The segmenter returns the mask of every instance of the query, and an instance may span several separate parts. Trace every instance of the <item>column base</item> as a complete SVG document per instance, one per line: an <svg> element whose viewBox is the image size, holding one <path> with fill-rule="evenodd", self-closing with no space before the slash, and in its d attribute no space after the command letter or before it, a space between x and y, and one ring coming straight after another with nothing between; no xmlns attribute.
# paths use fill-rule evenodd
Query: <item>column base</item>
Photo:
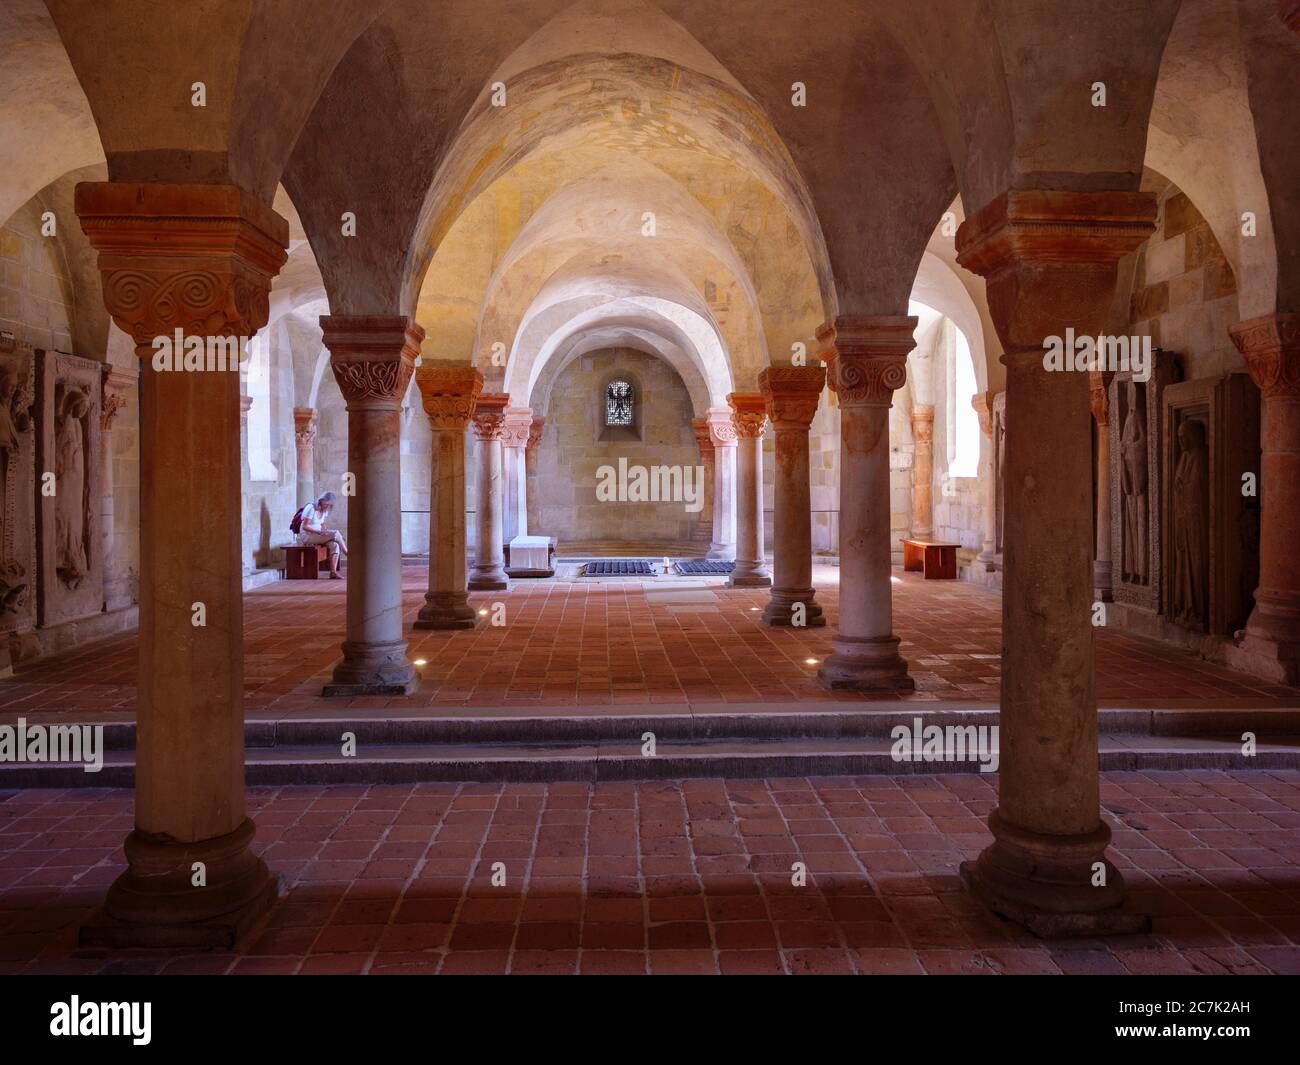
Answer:
<svg viewBox="0 0 1300 1065"><path fill-rule="evenodd" d="M833 652L819 669L818 676L822 686L832 690L849 690L870 692L891 691L911 691L915 689L914 680L908 675L906 662L898 653L899 639L893 635L868 639L859 639L836 635L832 640Z"/></svg>
<svg viewBox="0 0 1300 1065"><path fill-rule="evenodd" d="M727 580L727 587L770 587L772 583L772 576L761 563L737 561L735 567Z"/></svg>
<svg viewBox="0 0 1300 1065"><path fill-rule="evenodd" d="M405 640L396 643L364 644L346 642L342 645L343 659L334 669L331 682L323 686L322 694L326 697L351 697L373 695L397 696L410 694L417 690L418 682L414 667L405 657L406 645Z"/></svg>
<svg viewBox="0 0 1300 1065"><path fill-rule="evenodd" d="M793 615L796 604L801 604L804 608L804 617L802 627L818 627L825 626L826 620L820 604L815 601L815 590L811 588L801 589L783 589L773 588L770 600L764 608L760 619L762 623L772 626L793 626Z"/></svg>
<svg viewBox="0 0 1300 1065"><path fill-rule="evenodd" d="M247 819L234 831L222 837L189 843L151 837L134 830L127 838L124 849L130 866L110 887L104 908L79 930L79 942L82 947L107 948L231 949L273 905L279 893L279 880L249 848L255 831L252 821ZM206 886L194 886L196 862L204 863Z"/></svg>
<svg viewBox="0 0 1300 1065"><path fill-rule="evenodd" d="M468 589L477 591L492 590L509 590L509 581L502 564L498 564L481 568L476 567L471 571L467 584Z"/></svg>
<svg viewBox="0 0 1300 1065"><path fill-rule="evenodd" d="M1282 641L1266 636L1255 635L1247 629L1244 637L1238 645L1225 647L1224 656L1227 664L1231 667L1268 681L1300 688L1300 643Z"/></svg>
<svg viewBox="0 0 1300 1065"><path fill-rule="evenodd" d="M424 596L426 601L412 627L419 629L442 630L455 629L473 629L477 622L475 611L469 606L467 593L437 593Z"/></svg>
<svg viewBox="0 0 1300 1065"><path fill-rule="evenodd" d="M996 840L974 861L963 862L959 871L965 887L990 910L1043 938L1132 934L1150 931L1151 916L1122 908L1125 897L1123 877L1104 854L1112 833L1104 821L1091 833L1068 836L1048 836L1010 825L994 810L988 822ZM1093 886L1095 863L1104 863L1105 885Z"/></svg>

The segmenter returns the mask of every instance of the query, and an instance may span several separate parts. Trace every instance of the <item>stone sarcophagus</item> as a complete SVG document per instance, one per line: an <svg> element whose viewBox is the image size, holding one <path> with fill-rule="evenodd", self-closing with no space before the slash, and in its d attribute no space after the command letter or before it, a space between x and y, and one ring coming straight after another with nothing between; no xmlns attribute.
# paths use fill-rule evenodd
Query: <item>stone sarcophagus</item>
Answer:
<svg viewBox="0 0 1300 1065"><path fill-rule="evenodd" d="M102 363L64 353L37 350L35 362L37 427L35 497L39 567L38 623L45 627L103 611L103 556L101 522L100 444Z"/></svg>
<svg viewBox="0 0 1300 1065"><path fill-rule="evenodd" d="M1244 372L1167 386L1164 391L1162 429L1162 564L1161 608L1168 621L1194 632L1228 637L1244 626L1251 610L1259 572L1260 499L1258 492L1260 461L1260 394Z"/></svg>
<svg viewBox="0 0 1300 1065"><path fill-rule="evenodd" d="M1111 556L1112 594L1115 601L1154 611L1160 610L1162 511L1159 503L1161 479L1162 397L1164 389L1179 378L1177 358L1170 352L1154 349L1148 378L1135 381L1132 370L1117 371L1109 382L1110 484L1111 510Z"/></svg>
<svg viewBox="0 0 1300 1065"><path fill-rule="evenodd" d="M35 519L32 488L35 478L35 358L31 346L11 341L0 345L0 489L3 493L3 504L0 510L0 635L30 630L35 623L37 572Z"/></svg>

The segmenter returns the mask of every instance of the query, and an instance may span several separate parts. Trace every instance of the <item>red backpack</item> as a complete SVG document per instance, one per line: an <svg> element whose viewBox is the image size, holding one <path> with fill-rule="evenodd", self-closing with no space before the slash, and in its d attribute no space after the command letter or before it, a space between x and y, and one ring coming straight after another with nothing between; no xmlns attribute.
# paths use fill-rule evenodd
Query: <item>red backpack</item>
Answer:
<svg viewBox="0 0 1300 1065"><path fill-rule="evenodd" d="M290 531L295 535L300 534L302 525L303 515L306 505L297 510L293 516L289 524Z"/></svg>

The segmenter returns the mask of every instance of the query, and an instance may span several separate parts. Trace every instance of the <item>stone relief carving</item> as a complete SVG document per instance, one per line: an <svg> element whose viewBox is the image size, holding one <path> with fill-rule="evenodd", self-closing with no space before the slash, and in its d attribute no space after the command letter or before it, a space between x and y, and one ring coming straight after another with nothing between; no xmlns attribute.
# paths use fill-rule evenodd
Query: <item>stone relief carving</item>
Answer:
<svg viewBox="0 0 1300 1065"><path fill-rule="evenodd" d="M1178 458L1174 477L1172 507L1173 577L1170 588L1170 613L1172 618L1185 627L1204 630L1207 626L1208 590L1209 464L1205 424L1189 417L1178 426Z"/></svg>
<svg viewBox="0 0 1300 1065"><path fill-rule="evenodd" d="M0 632L19 626L26 616L31 598L31 550L33 541L30 510L26 504L30 495L34 390L32 385L30 349L19 349L14 355L0 357L0 491L4 492L0 512Z"/></svg>
<svg viewBox="0 0 1300 1065"><path fill-rule="evenodd" d="M104 557L101 525L102 501L103 363L63 353L37 351L36 474L34 478L38 541L38 623L44 627L103 611ZM48 482L54 491L41 490Z"/></svg>
<svg viewBox="0 0 1300 1065"><path fill-rule="evenodd" d="M1121 430L1120 451L1122 521L1121 532L1121 571L1125 579L1136 584L1147 584L1149 577L1148 534L1149 452L1144 393L1137 382L1130 380L1125 387L1126 412Z"/></svg>
<svg viewBox="0 0 1300 1065"><path fill-rule="evenodd" d="M1259 472L1260 446L1260 394L1245 373L1238 372L1171 385L1164 390L1163 443L1159 504L1163 514L1163 575L1159 605L1167 620L1192 632L1228 637L1243 626L1251 611L1259 572L1258 539L1260 496L1243 493L1243 474Z"/></svg>
<svg viewBox="0 0 1300 1065"><path fill-rule="evenodd" d="M55 502L56 567L60 579L70 588L77 589L86 578L93 548L86 537L90 521L91 501L88 497L88 472L94 458L86 453L89 434L86 421L91 409L90 396L81 388L61 388L56 391L55 456L56 491Z"/></svg>
<svg viewBox="0 0 1300 1065"><path fill-rule="evenodd" d="M1110 434L1112 595L1115 601L1154 611L1160 609L1163 553L1161 492L1168 476L1162 473L1162 396L1166 387L1178 380L1181 371L1175 353L1154 348L1149 376L1144 380L1135 380L1131 371L1117 371L1108 385L1110 416L1106 431Z"/></svg>

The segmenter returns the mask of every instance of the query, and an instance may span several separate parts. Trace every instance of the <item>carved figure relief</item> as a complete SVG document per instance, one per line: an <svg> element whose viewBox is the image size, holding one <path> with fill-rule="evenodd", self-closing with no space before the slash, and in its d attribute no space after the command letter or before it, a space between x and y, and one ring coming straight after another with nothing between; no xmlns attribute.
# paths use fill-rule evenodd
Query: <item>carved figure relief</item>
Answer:
<svg viewBox="0 0 1300 1065"><path fill-rule="evenodd" d="M1120 439L1122 521L1121 532L1122 572L1125 579L1134 583L1147 584L1149 573L1148 529L1149 485L1149 455L1145 396L1140 395L1138 384L1130 379L1126 388L1126 411Z"/></svg>
<svg viewBox="0 0 1300 1065"><path fill-rule="evenodd" d="M86 453L89 434L86 420L92 405L88 393L79 389L59 389L56 396L55 457L56 490L55 503L56 568L62 582L70 589L78 588L87 575L90 565L90 547L87 532L90 523L87 472L93 458Z"/></svg>
<svg viewBox="0 0 1300 1065"><path fill-rule="evenodd" d="M28 487L21 483L20 455L23 445L23 436L32 429L31 405L34 398L27 386L26 367L8 364L0 367L0 489L3 493L0 508L0 615L19 614L26 605L30 595L30 580L27 570L18 557L17 538L22 531L18 527L18 497Z"/></svg>
<svg viewBox="0 0 1300 1065"><path fill-rule="evenodd" d="M1176 621L1190 628L1205 630L1208 609L1209 471L1209 459L1205 424L1198 420L1186 419L1178 427L1179 454L1174 479L1172 544L1174 551L1173 582L1170 591L1171 614Z"/></svg>

